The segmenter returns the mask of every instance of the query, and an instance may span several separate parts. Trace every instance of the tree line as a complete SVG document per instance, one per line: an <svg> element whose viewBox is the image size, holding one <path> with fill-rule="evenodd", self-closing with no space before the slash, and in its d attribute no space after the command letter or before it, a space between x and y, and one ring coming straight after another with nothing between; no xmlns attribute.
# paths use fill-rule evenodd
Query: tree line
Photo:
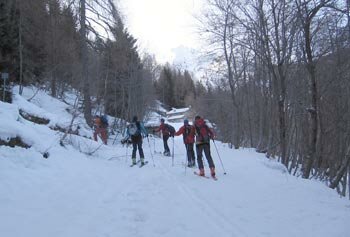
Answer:
<svg viewBox="0 0 350 237"><path fill-rule="evenodd" d="M50 92L52 96L64 99L64 94L68 89L75 90L79 97L80 107L83 111L87 122L91 125L91 117L94 112L92 108L101 108L102 112L124 119L129 119L135 114L139 115L143 114L153 98L147 95L153 94L153 69L147 61L152 60L152 56L146 55L140 56L137 50L137 40L130 34L125 26L118 9L113 0L90 1L80 0L65 1L61 0L0 0L0 72L9 72L12 82L20 85L20 95L25 85L40 85Z"/></svg>
<svg viewBox="0 0 350 237"><path fill-rule="evenodd" d="M157 97L170 107L181 107L192 103L195 97L194 83L190 72L175 67L168 64L164 65L158 64L154 56L146 53L140 55L137 45L137 40L128 32L117 6L113 0L90 1L82 0L34 0L30 1L22 0L0 0L0 72L8 72L11 78L11 82L20 85L20 95L25 85L39 85L50 92L53 97L63 98L67 90L75 90L79 97L79 104L84 113L87 123L91 125L91 116L98 111L123 119L130 120L134 114L142 117Z"/></svg>
<svg viewBox="0 0 350 237"><path fill-rule="evenodd" d="M202 37L207 40L210 56L210 64L207 69L207 83L206 91L197 101L197 109L217 123L223 141L230 142L236 149L241 146L254 147L259 152L263 152L269 157L276 157L292 174L300 175L304 178L315 178L326 181L330 187L345 195L350 188L349 178L350 174L350 79L350 24L349 1L320 0L316 1L302 0L263 0L245 1L223 0L207 0L207 6L199 20Z"/></svg>

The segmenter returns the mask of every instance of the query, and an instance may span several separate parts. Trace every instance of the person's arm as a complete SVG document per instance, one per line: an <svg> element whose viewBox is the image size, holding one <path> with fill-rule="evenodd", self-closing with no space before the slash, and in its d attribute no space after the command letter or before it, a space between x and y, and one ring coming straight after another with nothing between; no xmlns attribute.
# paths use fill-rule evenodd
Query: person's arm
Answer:
<svg viewBox="0 0 350 237"><path fill-rule="evenodd" d="M158 128L154 129L154 132L159 132L161 129L162 125L161 124Z"/></svg>
<svg viewBox="0 0 350 237"><path fill-rule="evenodd" d="M130 127L127 127L126 134L125 138L123 139L128 139L130 137L129 128Z"/></svg>
<svg viewBox="0 0 350 237"><path fill-rule="evenodd" d="M208 127L209 138L210 137L213 141L215 137L215 134L213 129Z"/></svg>
<svg viewBox="0 0 350 237"><path fill-rule="evenodd" d="M173 135L178 136L184 133L184 126L183 126Z"/></svg>
<svg viewBox="0 0 350 237"><path fill-rule="evenodd" d="M128 127L126 131L126 135L121 141L122 145L123 144L127 143L127 141L130 137L129 131Z"/></svg>
<svg viewBox="0 0 350 237"><path fill-rule="evenodd" d="M147 137L148 135L148 133L144 126L144 124L140 122L141 133L145 134L143 135Z"/></svg>
<svg viewBox="0 0 350 237"><path fill-rule="evenodd" d="M165 124L161 124L158 129L155 130L155 132L160 132L160 130L163 134L165 129Z"/></svg>

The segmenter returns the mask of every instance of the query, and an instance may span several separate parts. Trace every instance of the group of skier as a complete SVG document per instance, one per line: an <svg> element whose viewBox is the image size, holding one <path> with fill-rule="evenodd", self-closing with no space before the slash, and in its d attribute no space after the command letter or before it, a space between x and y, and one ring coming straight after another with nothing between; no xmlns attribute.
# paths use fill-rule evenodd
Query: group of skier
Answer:
<svg viewBox="0 0 350 237"><path fill-rule="evenodd" d="M210 150L210 140L214 138L214 133L210 127L205 123L204 119L199 116L196 116L193 125L190 125L187 119L184 120L184 124L175 134L175 136L183 135L183 138L187 153L188 163L188 167L194 167L195 165L194 143L196 144L197 164L198 162L199 174L201 176L205 176L203 161L203 150L210 169L210 173L212 177L215 177L215 165L212 158Z"/></svg>
<svg viewBox="0 0 350 237"><path fill-rule="evenodd" d="M195 167L195 159L194 144L196 144L197 163L199 170L198 176L205 176L205 172L203 162L203 151L206 157L210 170L210 175L215 179L215 165L212 158L210 150L210 140L214 138L214 133L212 130L200 116L196 116L192 126L186 118L182 127L177 131L170 125L166 123L163 117L160 121L160 126L152 131L154 132L161 132L163 140L164 148L163 154L166 156L170 156L170 150L167 142L170 137L178 136L182 135L186 150L187 158L187 167ZM137 149L139 152L141 166L145 165L145 159L142 145L144 137L148 137L148 133L143 124L143 123L138 120L137 116L134 116L131 123L127 126L126 135L121 142L124 144L131 141L133 147L132 154L132 165L130 166L136 165L136 157ZM96 140L98 132L100 134L103 141L106 145L107 141L103 126L97 124L95 127L94 139ZM101 120L96 118L95 123Z"/></svg>

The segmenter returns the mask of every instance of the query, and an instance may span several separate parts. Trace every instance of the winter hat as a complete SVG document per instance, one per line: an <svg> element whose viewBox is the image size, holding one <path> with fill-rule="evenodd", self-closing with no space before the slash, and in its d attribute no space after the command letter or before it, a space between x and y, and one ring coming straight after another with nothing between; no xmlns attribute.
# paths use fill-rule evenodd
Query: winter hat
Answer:
<svg viewBox="0 0 350 237"><path fill-rule="evenodd" d="M198 114L195 118L195 120L201 119L201 118Z"/></svg>
<svg viewBox="0 0 350 237"><path fill-rule="evenodd" d="M138 119L137 116L134 116L132 120L133 122L137 122Z"/></svg>
<svg viewBox="0 0 350 237"><path fill-rule="evenodd" d="M162 122L160 123L164 123L164 121L165 121L162 117L160 121Z"/></svg>
<svg viewBox="0 0 350 237"><path fill-rule="evenodd" d="M184 119L184 124L188 124L189 123L188 119Z"/></svg>

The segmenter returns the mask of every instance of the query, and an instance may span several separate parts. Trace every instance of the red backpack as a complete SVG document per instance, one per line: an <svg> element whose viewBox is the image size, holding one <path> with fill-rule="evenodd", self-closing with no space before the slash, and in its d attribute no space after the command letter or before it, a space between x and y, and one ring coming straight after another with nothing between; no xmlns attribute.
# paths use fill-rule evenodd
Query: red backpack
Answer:
<svg viewBox="0 0 350 237"><path fill-rule="evenodd" d="M209 128L205 123L203 119L199 119L201 120L197 121L195 126L196 130L197 138L197 142L204 143L209 143L210 141L211 135L212 135L210 130L209 129Z"/></svg>
<svg viewBox="0 0 350 237"><path fill-rule="evenodd" d="M195 128L191 125L184 125L183 139L185 143L193 143L194 141L194 134L191 130Z"/></svg>

